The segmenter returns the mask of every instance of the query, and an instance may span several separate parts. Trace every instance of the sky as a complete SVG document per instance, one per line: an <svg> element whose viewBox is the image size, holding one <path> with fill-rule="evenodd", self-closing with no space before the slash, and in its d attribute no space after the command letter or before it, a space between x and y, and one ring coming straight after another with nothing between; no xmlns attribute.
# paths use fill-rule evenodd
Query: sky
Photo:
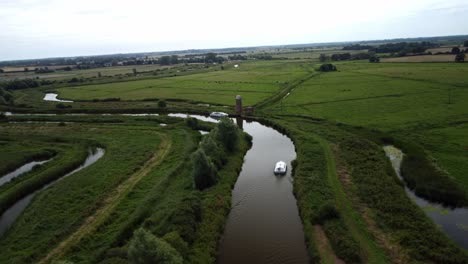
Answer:
<svg viewBox="0 0 468 264"><path fill-rule="evenodd" d="M350 41L433 36L461 35L468 34L468 0L352 0L329 0L325 1L305 0L136 0L128 1L106 0L0 0L0 61L7 60L139 52L274 45Z"/></svg>

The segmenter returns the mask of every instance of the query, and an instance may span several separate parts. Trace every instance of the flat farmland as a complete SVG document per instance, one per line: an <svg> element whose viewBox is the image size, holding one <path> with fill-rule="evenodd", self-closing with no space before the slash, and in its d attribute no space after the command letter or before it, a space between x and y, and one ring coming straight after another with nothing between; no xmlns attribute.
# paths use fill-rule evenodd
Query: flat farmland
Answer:
<svg viewBox="0 0 468 264"><path fill-rule="evenodd" d="M171 67L173 66L163 66L154 64L156 65L143 65L121 66L106 67L89 69L80 70L74 69L71 71L62 71L54 72L50 73L38 74L34 72L34 68L41 68L40 66L34 67L25 67L29 68L29 72L8 72L14 70L19 70L23 71L24 67L20 68L6 68L4 73L0 73L0 79L8 80L34 78L38 77L42 79L55 80L61 80L75 78L86 78L97 77L98 73L100 72L102 76L113 76L121 74L133 74L133 69L135 69L139 72L151 71L160 70ZM49 69L63 68L67 66L50 66Z"/></svg>
<svg viewBox="0 0 468 264"><path fill-rule="evenodd" d="M443 55L429 55L411 56L401 57L391 58L387 58L380 60L383 62L453 62L455 59L455 55L445 54Z"/></svg>
<svg viewBox="0 0 468 264"><path fill-rule="evenodd" d="M283 100L283 112L309 115L338 121L349 124L370 126L389 130L404 126L413 126L427 122L434 123L445 121L449 118L454 119L462 118L468 116L468 90L466 90L468 69L467 65L449 64L382 64L374 65L367 63L343 63L338 65L339 72L325 73L313 78L296 88L288 97Z"/></svg>
<svg viewBox="0 0 468 264"><path fill-rule="evenodd" d="M189 75L164 78L112 83L108 84L93 85L59 88L58 92L60 97L75 100L86 100L112 98L118 97L122 100L140 100L149 98L168 99L186 99L214 104L233 105L235 95L239 94L243 95L245 105L252 105L271 96L288 83L303 76L312 70L312 65L301 62L261 61L241 63L238 68L230 67L224 70Z"/></svg>

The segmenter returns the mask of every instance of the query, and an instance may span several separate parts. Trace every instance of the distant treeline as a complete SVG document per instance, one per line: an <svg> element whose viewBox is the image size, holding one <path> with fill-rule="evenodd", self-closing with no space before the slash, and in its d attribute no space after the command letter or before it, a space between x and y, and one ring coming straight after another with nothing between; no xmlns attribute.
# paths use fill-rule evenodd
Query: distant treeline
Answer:
<svg viewBox="0 0 468 264"><path fill-rule="evenodd" d="M439 47L441 45L431 42L424 41L422 42L410 42L388 43L377 46L355 44L348 46L343 47L343 50L367 50L372 52L381 53L399 53L399 55L404 55L410 53L416 54L425 52L427 49Z"/></svg>
<svg viewBox="0 0 468 264"><path fill-rule="evenodd" d="M0 82L0 90L17 90L21 89L34 88L38 87L42 85L49 85L55 83L55 81L53 81L42 79L41 80L37 79L14 79L16 80L6 81Z"/></svg>

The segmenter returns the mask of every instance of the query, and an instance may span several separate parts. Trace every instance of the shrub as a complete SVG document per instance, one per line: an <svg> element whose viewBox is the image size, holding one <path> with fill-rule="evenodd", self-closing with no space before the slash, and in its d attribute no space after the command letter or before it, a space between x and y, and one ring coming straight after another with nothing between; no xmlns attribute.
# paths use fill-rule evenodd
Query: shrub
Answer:
<svg viewBox="0 0 468 264"><path fill-rule="evenodd" d="M163 236L163 239L168 243L175 249L183 256L187 256L189 248L188 244L183 240L177 231L172 231L174 232L170 232Z"/></svg>
<svg viewBox="0 0 468 264"><path fill-rule="evenodd" d="M331 64L322 64L319 69L319 71L323 72L327 72L336 71L337 69L335 65Z"/></svg>
<svg viewBox="0 0 468 264"><path fill-rule="evenodd" d="M210 133L210 135L204 137L200 143L200 147L202 148L206 155L208 155L219 170L226 162L226 156L223 150L213 138L213 137Z"/></svg>
<svg viewBox="0 0 468 264"><path fill-rule="evenodd" d="M149 232L141 228L135 232L133 237L130 243L128 251L128 255L130 263L141 264L159 263L174 264L183 263L183 260L179 253L169 244L163 240L155 236Z"/></svg>
<svg viewBox="0 0 468 264"><path fill-rule="evenodd" d="M158 102L158 107L161 108L166 108L167 106L167 105L166 101L162 100L161 100L159 101Z"/></svg>
<svg viewBox="0 0 468 264"><path fill-rule="evenodd" d="M193 171L192 173L194 181L195 186L198 190L202 190L216 184L217 180L217 170L215 166L211 160L207 157L203 149L199 149L192 154L193 166Z"/></svg>
<svg viewBox="0 0 468 264"><path fill-rule="evenodd" d="M194 130L198 129L198 119L191 117L190 117L185 120L187 121L185 121L187 126Z"/></svg>
<svg viewBox="0 0 468 264"><path fill-rule="evenodd" d="M63 103L58 103L57 105L56 103L56 108L61 109L72 108L72 107L71 105L67 105Z"/></svg>

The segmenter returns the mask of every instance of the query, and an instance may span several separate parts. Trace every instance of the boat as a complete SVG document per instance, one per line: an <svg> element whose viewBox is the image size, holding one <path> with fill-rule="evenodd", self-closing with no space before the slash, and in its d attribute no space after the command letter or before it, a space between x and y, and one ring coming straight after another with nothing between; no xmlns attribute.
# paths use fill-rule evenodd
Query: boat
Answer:
<svg viewBox="0 0 468 264"><path fill-rule="evenodd" d="M212 112L210 115L210 117L218 119L224 117L228 117L229 115L227 113L221 112Z"/></svg>
<svg viewBox="0 0 468 264"><path fill-rule="evenodd" d="M287 166L285 162L283 161L278 161L275 166L274 171L275 174L278 175L282 175L286 174L287 168Z"/></svg>

